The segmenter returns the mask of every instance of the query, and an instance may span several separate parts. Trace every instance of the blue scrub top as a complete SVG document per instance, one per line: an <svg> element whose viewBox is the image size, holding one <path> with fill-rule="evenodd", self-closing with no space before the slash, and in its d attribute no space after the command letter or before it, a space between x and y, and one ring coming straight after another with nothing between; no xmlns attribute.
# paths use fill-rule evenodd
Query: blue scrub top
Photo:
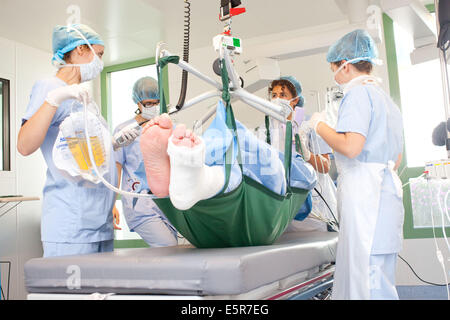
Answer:
<svg viewBox="0 0 450 320"><path fill-rule="evenodd" d="M115 155L115 161L122 166L122 171L121 186L122 190L129 192L141 193L143 191L149 191L144 168L143 157L140 148L140 136L138 136L134 142L127 146L116 150ZM123 208L126 221L130 231L134 231L134 229L142 223L148 220L148 218L156 216L164 216L163 212L159 209L152 199L148 198L134 198L122 195ZM125 127L132 123L137 123L134 118L119 125L114 131L115 134Z"/></svg>
<svg viewBox="0 0 450 320"><path fill-rule="evenodd" d="M389 160L396 162L403 149L403 123L402 116L399 109L380 87L372 84L366 85L359 85L351 89L344 97L339 108L336 131L340 133L349 132L359 133L365 137L366 141L362 151L356 159L361 162L370 163L378 163L387 164Z"/></svg>
<svg viewBox="0 0 450 320"><path fill-rule="evenodd" d="M48 168L43 193L43 204L41 222L41 238L43 242L88 243L110 240L114 239L112 211L116 194L108 189L101 183L92 188L87 188L80 185L63 177L53 162L52 150L59 131L59 124L70 114L74 100L66 100L59 106L53 118L43 143L40 148ZM55 76L50 78L38 81L33 86L27 110L23 120L28 120L37 112L44 102L49 91L67 85L64 81ZM114 157L111 152L110 167L109 173L105 177L112 185L117 185L117 172L115 168Z"/></svg>
<svg viewBox="0 0 450 320"><path fill-rule="evenodd" d="M403 149L403 122L401 112L389 96L377 85L368 84L355 86L344 96L339 109L337 127L336 131L341 133L348 132L354 132L363 135L366 139L363 149L356 159L361 162L387 164L389 160L396 162ZM371 254L389 254L401 251L402 238L398 235L402 232L403 219L397 219L399 212L404 212L402 198L397 196L393 179L388 169L386 167L381 188L380 207ZM350 161L344 156L336 152L335 157L343 161Z"/></svg>

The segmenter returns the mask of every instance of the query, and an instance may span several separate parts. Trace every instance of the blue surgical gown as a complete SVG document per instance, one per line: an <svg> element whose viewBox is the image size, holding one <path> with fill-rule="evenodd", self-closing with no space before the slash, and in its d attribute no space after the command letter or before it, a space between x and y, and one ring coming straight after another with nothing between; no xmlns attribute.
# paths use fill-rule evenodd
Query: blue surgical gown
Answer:
<svg viewBox="0 0 450 320"><path fill-rule="evenodd" d="M129 145L118 149L115 153L115 161L122 166L121 189L127 192L146 193L149 191L142 154L140 147L140 135ZM148 198L133 198L122 195L123 208L126 221L131 232L135 228L155 216L160 216L166 220L165 216L162 212L156 205L152 199ZM134 118L121 124L115 129L114 134L115 134L125 127L137 121Z"/></svg>
<svg viewBox="0 0 450 320"><path fill-rule="evenodd" d="M52 152L55 141L59 132L59 126L70 113L74 100L66 100L57 109L44 140L40 148L48 168L43 193L43 202L41 222L41 238L44 242L67 243L91 243L114 239L112 211L115 199L115 194L100 183L96 187L88 188L82 186L63 177L53 162ZM28 120L37 112L44 102L49 91L68 85L56 76L38 81L33 86L28 106L23 121ZM111 152L109 173L105 177L112 185L117 185L117 171L115 167L114 157Z"/></svg>

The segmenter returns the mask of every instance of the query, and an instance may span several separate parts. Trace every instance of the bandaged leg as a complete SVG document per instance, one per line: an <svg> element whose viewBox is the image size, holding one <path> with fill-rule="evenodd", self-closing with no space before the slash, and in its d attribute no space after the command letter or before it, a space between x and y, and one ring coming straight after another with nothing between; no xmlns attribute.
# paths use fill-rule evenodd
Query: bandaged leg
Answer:
<svg viewBox="0 0 450 320"><path fill-rule="evenodd" d="M168 140L172 133L173 124L167 113L150 121L145 127L141 136L140 143L141 150L143 157L148 186L153 194L160 198L167 197L169 193L170 163L169 157L167 151Z"/></svg>
<svg viewBox="0 0 450 320"><path fill-rule="evenodd" d="M194 134L183 125L177 126L169 140L167 152L170 158L170 178L169 193L172 204L179 210L187 210L193 206L199 201L213 197L222 190L225 182L224 170L223 166L214 166L210 167L205 164L205 144L202 139Z"/></svg>

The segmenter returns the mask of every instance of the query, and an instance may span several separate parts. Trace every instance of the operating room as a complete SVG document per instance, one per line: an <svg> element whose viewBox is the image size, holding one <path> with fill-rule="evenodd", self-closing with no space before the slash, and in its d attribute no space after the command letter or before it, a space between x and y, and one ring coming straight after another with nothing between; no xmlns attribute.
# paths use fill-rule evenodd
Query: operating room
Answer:
<svg viewBox="0 0 450 320"><path fill-rule="evenodd" d="M0 0L0 304L5 300L383 300L450 300L450 199L450 86L448 72L450 61L450 0L164 0Z"/></svg>

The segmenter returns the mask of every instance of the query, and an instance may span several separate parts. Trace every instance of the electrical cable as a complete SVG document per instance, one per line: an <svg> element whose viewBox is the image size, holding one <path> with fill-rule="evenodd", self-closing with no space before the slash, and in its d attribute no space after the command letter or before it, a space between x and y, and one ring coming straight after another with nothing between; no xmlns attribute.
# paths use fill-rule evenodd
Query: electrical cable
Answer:
<svg viewBox="0 0 450 320"><path fill-rule="evenodd" d="M190 36L190 17L191 13L190 4L189 0L184 0L185 4L184 28L183 52L183 61L187 63L189 62L189 58ZM178 111L182 108L185 102L187 90L188 77L188 73L185 69L182 72L182 82L180 96L176 108Z"/></svg>
<svg viewBox="0 0 450 320"><path fill-rule="evenodd" d="M339 227L339 223L336 218L333 212L324 198L321 194L315 187L314 189L318 194L324 202L333 217L334 220L337 226Z"/></svg>
<svg viewBox="0 0 450 320"><path fill-rule="evenodd" d="M398 255L399 258L406 263L415 276L421 281L427 284L435 286L449 286L450 284L450 283L446 284L439 284L427 281L422 279L415 271L412 267L402 256Z"/></svg>
<svg viewBox="0 0 450 320"><path fill-rule="evenodd" d="M1 295L2 295L4 300L9 300L9 287L10 283L11 267L11 261L0 261L0 264L8 264L8 277L7 275L8 281L7 293L6 297L5 294L3 290L3 288L0 284Z"/></svg>
<svg viewBox="0 0 450 320"><path fill-rule="evenodd" d="M323 189L322 191L323 187L320 183L319 181L316 186L316 188L320 188L320 193L324 192L323 191ZM318 198L321 196L317 195L312 195L312 198Z"/></svg>
<svg viewBox="0 0 450 320"><path fill-rule="evenodd" d="M319 156L320 161L322 166L322 174L325 175L325 173L323 161L326 160L320 155L322 154L320 149L319 138L318 139L317 135L312 135L315 137L311 140L313 140L313 144L315 142ZM326 201L322 195L317 189L318 188L314 188L314 189L316 192L324 202L327 207L329 210L338 228L339 228L339 223L329 205ZM330 182L331 184L330 180L327 179L329 184ZM316 161L316 165L317 167L317 163ZM329 163L328 159L327 162Z"/></svg>

